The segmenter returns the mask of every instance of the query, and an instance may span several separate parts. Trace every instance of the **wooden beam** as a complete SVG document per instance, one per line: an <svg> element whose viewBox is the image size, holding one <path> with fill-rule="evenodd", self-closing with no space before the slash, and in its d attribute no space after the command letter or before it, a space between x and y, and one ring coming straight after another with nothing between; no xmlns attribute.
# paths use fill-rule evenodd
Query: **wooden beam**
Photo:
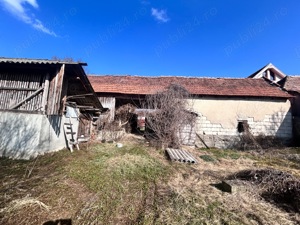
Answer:
<svg viewBox="0 0 300 225"><path fill-rule="evenodd" d="M84 108L95 109L94 106L88 106L76 105L77 108Z"/></svg>
<svg viewBox="0 0 300 225"><path fill-rule="evenodd" d="M58 78L57 82L56 91L55 95L56 95L55 103L54 108L54 114L58 115L59 114L63 111L61 109L62 107L63 99L62 93L63 83L65 71L65 64L63 64L61 68L57 78Z"/></svg>
<svg viewBox="0 0 300 225"><path fill-rule="evenodd" d="M48 95L50 96L48 101L47 108L47 115L58 115L59 113L59 109L61 101L61 92L63 79L65 67L65 64L62 64L58 69L55 75L51 81L50 84L49 94Z"/></svg>
<svg viewBox="0 0 300 225"><path fill-rule="evenodd" d="M7 87L0 87L0 90L9 90L24 91L35 91L38 89L34 88L21 88Z"/></svg>
<svg viewBox="0 0 300 225"><path fill-rule="evenodd" d="M89 93L87 94L74 95L68 96L67 95L67 99L74 98L84 98L84 97L93 95L93 93Z"/></svg>
<svg viewBox="0 0 300 225"><path fill-rule="evenodd" d="M61 116L64 112L67 100L67 95L69 83L69 78L65 75L64 75L62 84L61 97L61 102L59 110L59 113Z"/></svg>
<svg viewBox="0 0 300 225"><path fill-rule="evenodd" d="M10 107L9 109L14 109L18 107L28 100L35 96L36 95L44 89L44 87L42 87L40 88L33 93L29 96L24 99L16 104Z"/></svg>
<svg viewBox="0 0 300 225"><path fill-rule="evenodd" d="M47 73L45 78L44 89L42 100L42 111L45 112L46 110L47 101L48 97L49 87L50 81L50 77L49 73Z"/></svg>

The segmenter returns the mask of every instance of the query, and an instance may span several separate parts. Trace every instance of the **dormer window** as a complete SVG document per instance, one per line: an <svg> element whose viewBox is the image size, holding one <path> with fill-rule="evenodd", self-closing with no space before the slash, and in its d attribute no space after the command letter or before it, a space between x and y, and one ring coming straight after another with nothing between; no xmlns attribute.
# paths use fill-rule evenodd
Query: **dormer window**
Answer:
<svg viewBox="0 0 300 225"><path fill-rule="evenodd" d="M276 79L274 72L270 71L270 75L269 79L272 81L275 81Z"/></svg>

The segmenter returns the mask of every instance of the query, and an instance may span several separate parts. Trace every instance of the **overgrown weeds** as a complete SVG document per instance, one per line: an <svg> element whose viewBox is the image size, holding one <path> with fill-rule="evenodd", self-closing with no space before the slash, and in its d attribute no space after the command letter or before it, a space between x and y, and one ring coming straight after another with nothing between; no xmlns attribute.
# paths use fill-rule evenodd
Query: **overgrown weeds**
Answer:
<svg viewBox="0 0 300 225"><path fill-rule="evenodd" d="M80 210L76 216L77 220L82 222L92 217L94 222L100 222L104 224L110 224L124 222L132 222L136 220L142 207L141 200L146 198L156 182L162 182L162 178L168 175L169 169L150 156L148 152L143 148L135 146L126 146L121 149L108 145L102 146L95 146L92 150L95 154L93 159L89 160L82 159L77 161L73 164L68 166L70 176L85 184L92 192L96 193L96 197L98 201L92 203L88 202L90 209L92 206L94 212L91 214L91 210L86 211Z"/></svg>
<svg viewBox="0 0 300 225"><path fill-rule="evenodd" d="M216 160L225 159L223 158L231 159L235 160L247 155L242 152L235 150L227 149L225 150L221 149L211 148L209 149L202 149L201 151L205 152L206 153L210 153L210 158L215 158ZM203 157L204 156L200 157L203 158ZM210 160L213 161L215 160Z"/></svg>
<svg viewBox="0 0 300 225"><path fill-rule="evenodd" d="M251 194L243 192L236 194L223 193L210 184L218 183L226 175L249 168L253 169L255 165L266 166L260 162L272 156L258 155L254 156L247 152L240 152L232 150L207 149L203 150L191 149L191 153L197 158L202 157L198 164L191 165L167 162L163 151L158 151L144 146L139 140L138 144L131 141L123 144L123 148L118 148L113 144L97 144L82 146L80 151L74 151L72 154L66 150L41 156L34 160L26 161L15 161L7 159L0 159L1 178L0 197L0 224L42 224L48 221L70 221L74 224L195 224L276 224L292 224L290 215L299 216L295 212L287 214L285 209L276 207L266 203L260 198L256 198ZM294 150L287 153L296 155L298 151ZM291 161L282 156L282 161L289 162ZM280 155L284 153L276 152Z"/></svg>
<svg viewBox="0 0 300 225"><path fill-rule="evenodd" d="M296 212L300 212L300 180L290 174L285 172L272 169L262 169L258 170L244 170L227 177L227 179L237 179L252 182L250 183L258 186L258 193L268 201L273 202L277 204L281 207L288 211Z"/></svg>

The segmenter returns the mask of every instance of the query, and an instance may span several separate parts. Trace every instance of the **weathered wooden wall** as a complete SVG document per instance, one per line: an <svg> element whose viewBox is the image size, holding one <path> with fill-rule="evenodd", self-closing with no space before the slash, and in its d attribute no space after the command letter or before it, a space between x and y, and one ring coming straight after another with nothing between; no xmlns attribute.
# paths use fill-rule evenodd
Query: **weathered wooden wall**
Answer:
<svg viewBox="0 0 300 225"><path fill-rule="evenodd" d="M0 109L15 109L31 111L42 111L43 109L42 105L43 93L43 88L45 80L46 74L42 74L32 73L34 74L22 73L7 72L5 73L0 73Z"/></svg>
<svg viewBox="0 0 300 225"><path fill-rule="evenodd" d="M63 64L58 66L56 70L38 70L30 69L25 72L21 72L21 70L12 70L8 72L0 71L0 109L7 110L21 110L35 112L42 112L48 115L62 115L63 110L62 89L66 96L66 91L64 87L67 86L67 79L64 79L64 71L65 65Z"/></svg>
<svg viewBox="0 0 300 225"><path fill-rule="evenodd" d="M98 96L99 100L104 108L108 108L109 110L110 111L106 113L102 115L101 114L101 119L105 119L105 118L110 122L114 120L115 113L115 109L116 99L113 97L99 97Z"/></svg>
<svg viewBox="0 0 300 225"><path fill-rule="evenodd" d="M48 95L49 95L48 99L47 110L47 114L50 115L56 115L61 113L61 109L62 105L61 96L63 85L63 80L65 65L63 64L57 71L55 75L52 79L50 77L49 86L49 91Z"/></svg>

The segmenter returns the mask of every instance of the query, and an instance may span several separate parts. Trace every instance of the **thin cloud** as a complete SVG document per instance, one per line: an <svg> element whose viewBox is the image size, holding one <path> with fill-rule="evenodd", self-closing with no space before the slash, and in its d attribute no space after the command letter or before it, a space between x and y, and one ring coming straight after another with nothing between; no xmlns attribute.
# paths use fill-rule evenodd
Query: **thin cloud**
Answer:
<svg viewBox="0 0 300 225"><path fill-rule="evenodd" d="M141 0L141 4L144 5L150 5L151 4L150 1L146 0Z"/></svg>
<svg viewBox="0 0 300 225"><path fill-rule="evenodd" d="M46 27L44 25L41 21L35 18L34 14L30 13L30 15L28 14L29 10L26 6L28 5L34 8L34 9L38 9L39 7L36 0L0 0L1 4L2 3L6 10L8 10L11 14L19 19L25 23L30 25L34 28L42 32L52 36L57 37L56 32L52 31Z"/></svg>
<svg viewBox="0 0 300 225"><path fill-rule="evenodd" d="M167 13L166 10L160 10L155 8L151 8L151 13L154 18L160 22L166 23L167 22L170 20L168 16L167 17Z"/></svg>

